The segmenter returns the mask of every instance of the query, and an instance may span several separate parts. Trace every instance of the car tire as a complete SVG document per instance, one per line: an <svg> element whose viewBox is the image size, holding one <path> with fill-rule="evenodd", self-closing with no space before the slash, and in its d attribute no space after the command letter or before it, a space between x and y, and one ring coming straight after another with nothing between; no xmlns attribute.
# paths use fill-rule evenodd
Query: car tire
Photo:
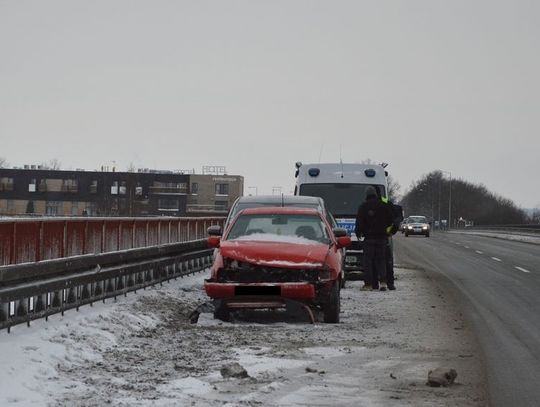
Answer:
<svg viewBox="0 0 540 407"><path fill-rule="evenodd" d="M405 233L405 237L408 237L410 235L407 233Z"/></svg>
<svg viewBox="0 0 540 407"><path fill-rule="evenodd" d="M229 322L230 320L230 312L227 308L223 306L220 306L215 308L214 313L214 319L218 319L225 322Z"/></svg>
<svg viewBox="0 0 540 407"><path fill-rule="evenodd" d="M324 314L323 318L325 323L339 323L340 315L340 291L339 282L336 281L333 285L328 294L327 299L324 306L323 313Z"/></svg>
<svg viewBox="0 0 540 407"><path fill-rule="evenodd" d="M425 235L426 238L429 238L430 236L429 232L428 234L427 232Z"/></svg>

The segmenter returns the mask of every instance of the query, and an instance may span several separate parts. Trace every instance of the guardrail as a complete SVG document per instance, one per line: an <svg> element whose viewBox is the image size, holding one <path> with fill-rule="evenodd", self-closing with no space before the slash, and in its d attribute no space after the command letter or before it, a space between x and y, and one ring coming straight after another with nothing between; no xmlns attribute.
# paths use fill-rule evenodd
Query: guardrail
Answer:
<svg viewBox="0 0 540 407"><path fill-rule="evenodd" d="M23 263L88 254L94 254L194 240L204 238L208 227L215 224L223 224L224 218L220 217L192 217L188 218L168 217L142 218L115 218L81 217L79 218L34 218L0 219L0 266Z"/></svg>
<svg viewBox="0 0 540 407"><path fill-rule="evenodd" d="M168 244L153 247L130 249L112 253L90 254L31 263L0 266L0 329L7 328L9 333L11 326L26 322L29 326L31 320L45 317L74 308L78 310L80 306L122 295L181 276L203 270L212 263L212 249L208 249L205 239L187 242Z"/></svg>
<svg viewBox="0 0 540 407"><path fill-rule="evenodd" d="M527 224L525 225L497 225L481 226L477 226L460 229L455 230L471 230L482 231L480 230L489 231L515 232L527 232L533 234L540 234L540 224Z"/></svg>

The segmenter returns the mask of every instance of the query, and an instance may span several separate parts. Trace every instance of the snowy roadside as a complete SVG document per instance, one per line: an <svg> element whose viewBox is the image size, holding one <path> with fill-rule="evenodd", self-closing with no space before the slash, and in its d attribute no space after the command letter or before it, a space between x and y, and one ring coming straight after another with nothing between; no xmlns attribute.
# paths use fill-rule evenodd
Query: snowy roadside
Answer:
<svg viewBox="0 0 540 407"><path fill-rule="evenodd" d="M19 325L9 334L0 331L0 405L121 406L176 406L180 405L217 406L271 405L278 406L485 406L481 360L470 332L459 312L425 272L417 270L398 270L398 290L394 292L361 292L359 282L350 282L342 292L342 322L337 325L318 323L312 326L302 319L269 312L253 312L238 316L230 323L215 321L210 314L202 314L198 324L190 324L186 319L197 303L207 300L201 288L203 273L118 299L117 303L100 304L51 318L49 322L37 321L30 329ZM457 385L446 388L426 387L427 372L439 366L452 367L458 371ZM250 377L242 379L223 379L219 370L229 362L237 362L245 367Z"/></svg>
<svg viewBox="0 0 540 407"><path fill-rule="evenodd" d="M524 234L519 232L511 233L495 232L473 231L450 231L449 233L463 234L468 235L474 235L486 237L490 237L500 239L521 242L535 244L540 244L540 235L536 235Z"/></svg>

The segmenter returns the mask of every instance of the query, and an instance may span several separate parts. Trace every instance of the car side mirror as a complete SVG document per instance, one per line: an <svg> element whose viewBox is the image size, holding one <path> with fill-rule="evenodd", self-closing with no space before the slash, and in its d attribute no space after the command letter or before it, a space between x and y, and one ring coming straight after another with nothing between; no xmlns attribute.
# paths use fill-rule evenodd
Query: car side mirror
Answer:
<svg viewBox="0 0 540 407"><path fill-rule="evenodd" d="M351 237L349 236L342 236L337 238L337 247L340 248L346 248L350 246L352 242L351 241Z"/></svg>
<svg viewBox="0 0 540 407"><path fill-rule="evenodd" d="M340 238L338 237L343 237L348 236L347 230L343 228L334 228L333 231L335 237Z"/></svg>
<svg viewBox="0 0 540 407"><path fill-rule="evenodd" d="M222 230L220 225L213 225L209 227L208 227L207 231L208 235L213 236L222 236Z"/></svg>
<svg viewBox="0 0 540 407"><path fill-rule="evenodd" d="M220 245L221 237L219 236L210 236L209 238L208 236L207 242L208 246L214 248L218 248Z"/></svg>

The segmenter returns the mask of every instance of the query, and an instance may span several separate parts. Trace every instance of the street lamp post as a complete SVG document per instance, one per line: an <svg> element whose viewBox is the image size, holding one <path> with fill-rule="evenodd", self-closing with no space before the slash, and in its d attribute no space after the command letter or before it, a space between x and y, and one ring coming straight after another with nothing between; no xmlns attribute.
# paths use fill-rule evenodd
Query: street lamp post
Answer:
<svg viewBox="0 0 540 407"><path fill-rule="evenodd" d="M282 187L280 186L273 186L272 189L272 195L280 195L282 191Z"/></svg>
<svg viewBox="0 0 540 407"><path fill-rule="evenodd" d="M451 224L451 200L452 194L451 195L452 186L452 175L450 171L446 171L440 170L439 171L444 174L445 173L449 175L449 193L448 222L448 228L450 228ZM440 224L440 185L439 187L439 226Z"/></svg>

